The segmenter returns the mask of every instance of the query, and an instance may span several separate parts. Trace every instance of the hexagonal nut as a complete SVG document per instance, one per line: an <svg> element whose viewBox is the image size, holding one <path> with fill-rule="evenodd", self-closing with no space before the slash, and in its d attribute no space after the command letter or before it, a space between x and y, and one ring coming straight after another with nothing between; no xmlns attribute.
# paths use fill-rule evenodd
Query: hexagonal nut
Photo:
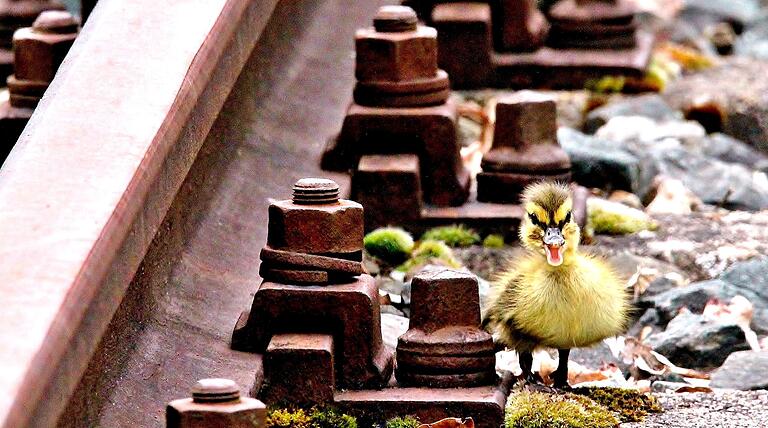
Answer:
<svg viewBox="0 0 768 428"><path fill-rule="evenodd" d="M234 402L212 403L196 403L190 398L172 401L166 408L166 428L210 428L214 427L241 428L262 428L266 426L266 406L258 400L251 398L244 397Z"/></svg>
<svg viewBox="0 0 768 428"><path fill-rule="evenodd" d="M358 30L356 37L356 66L355 77L361 81L401 81L433 78L436 74L438 69L437 58L437 31L432 27L418 26L416 31L385 33L377 32L372 28Z"/></svg>
<svg viewBox="0 0 768 428"><path fill-rule="evenodd" d="M30 28L24 28L16 31L13 38L14 60L15 74L18 79L34 81L40 81L51 82L77 36L77 33L65 34L58 34L42 33Z"/></svg>
<svg viewBox="0 0 768 428"><path fill-rule="evenodd" d="M276 249L317 254L332 254L357 252L362 250L364 231L363 208L359 203L341 199L338 203L321 205L303 205L295 204L289 200L274 202L269 206L269 219L268 244L271 248Z"/></svg>
<svg viewBox="0 0 768 428"><path fill-rule="evenodd" d="M547 95L531 91L520 91L512 95L499 98L496 105L496 123L494 135L494 147L518 147L531 144L556 143L557 125L557 116L555 100Z"/></svg>

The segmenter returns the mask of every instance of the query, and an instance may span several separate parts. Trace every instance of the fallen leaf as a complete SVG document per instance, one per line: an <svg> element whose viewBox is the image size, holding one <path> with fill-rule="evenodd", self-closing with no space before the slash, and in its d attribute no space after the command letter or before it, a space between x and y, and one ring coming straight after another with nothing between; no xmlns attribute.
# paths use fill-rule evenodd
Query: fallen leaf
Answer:
<svg viewBox="0 0 768 428"><path fill-rule="evenodd" d="M447 418L431 424L423 424L418 427L421 428L473 428L475 427L473 419L471 418L460 419L456 418Z"/></svg>
<svg viewBox="0 0 768 428"><path fill-rule="evenodd" d="M709 393L713 392L712 388L708 387L690 386L682 386L674 390L675 393L693 393L698 392Z"/></svg>

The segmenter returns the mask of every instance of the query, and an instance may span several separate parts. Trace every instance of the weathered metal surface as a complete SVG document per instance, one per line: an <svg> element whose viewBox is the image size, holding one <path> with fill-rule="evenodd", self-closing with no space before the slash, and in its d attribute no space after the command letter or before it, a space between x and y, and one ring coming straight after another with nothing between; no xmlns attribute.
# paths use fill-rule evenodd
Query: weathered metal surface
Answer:
<svg viewBox="0 0 768 428"><path fill-rule="evenodd" d="M8 98L0 101L0 160L4 159L15 143L56 73L63 60L77 36L79 26L74 17L66 11L48 10L40 14L31 27L18 29L13 36L13 48L15 73L7 77Z"/></svg>
<svg viewBox="0 0 768 428"><path fill-rule="evenodd" d="M412 279L411 317L408 331L398 339L396 377L399 385L442 387L465 387L494 384L497 380L495 369L495 352L491 335L480 329L480 310L477 279L470 274L447 270L420 273Z"/></svg>
<svg viewBox="0 0 768 428"><path fill-rule="evenodd" d="M255 399L246 397L240 397L239 385L229 379L212 378L214 379L203 379L197 382L192 389L192 398L175 400L169 403L166 409L166 428L264 428L266 424L266 408L263 403Z"/></svg>
<svg viewBox="0 0 768 428"><path fill-rule="evenodd" d="M566 182L570 181L570 158L557 142L556 105L553 99L528 91L521 91L511 96L500 99L496 106L496 122L492 149L484 155L481 164L483 171L477 175L477 196L479 201L502 203L518 203L520 195L526 186L544 180Z"/></svg>
<svg viewBox="0 0 768 428"><path fill-rule="evenodd" d="M407 415L414 415L422 421L436 421L444 418L460 416L473 418L477 428L498 428L504 424L504 407L508 390L504 387L492 386L447 389L425 388L389 388L379 391L345 391L337 392L335 398L336 405L344 411L364 415L378 415L383 419Z"/></svg>
<svg viewBox="0 0 768 428"><path fill-rule="evenodd" d="M0 425L14 427L67 425L72 426L161 426L164 416L163 404L186 394L190 381L215 374L206 369L176 379L177 372L172 370L154 378L162 387L152 388L148 372L131 371L143 388L123 405L107 406L121 414L111 421L100 422L98 413L110 395L129 388L128 376L114 377L134 354L151 363L149 371L200 345L202 325L161 342L164 349L173 349L170 358L154 359L155 346L151 351L134 346L146 321L156 315L152 310L154 298L164 296L167 290L155 292L143 282L150 271L169 268L173 257L149 260L137 271L195 157L269 16L275 2L167 0L159 10L156 3L139 0L129 2L101 2L83 36L73 47L14 150L0 170L0 279L3 308L0 355ZM157 245L165 245L172 239L169 230L188 226L171 212ZM126 290L134 276L144 290ZM118 308L127 292L130 297L122 310ZM116 309L130 320L113 318ZM216 349L215 343L205 342L204 350ZM105 352L94 356L101 340ZM208 308L198 313L208 315L216 310ZM107 330L111 319L118 328ZM165 318L163 324L180 325ZM172 308L161 314L179 313ZM95 370L86 371L90 361Z"/></svg>
<svg viewBox="0 0 768 428"><path fill-rule="evenodd" d="M314 287L266 282L262 283L255 295L249 314L242 317L235 329L232 339L232 347L237 350L262 353L266 350L273 335L279 333L321 333L334 335L339 341L337 354L339 371L337 381L339 387L356 389L367 388L380 388L388 382L393 366L392 354L384 346L381 338L380 311L378 300L378 289L373 278L368 275L362 275L348 283Z"/></svg>
<svg viewBox="0 0 768 428"><path fill-rule="evenodd" d="M60 0L2 0L0 3L0 80L3 80L13 72L13 66L12 39L15 31L21 28L30 27L41 12L48 10L65 10L65 6Z"/></svg>
<svg viewBox="0 0 768 428"><path fill-rule="evenodd" d="M655 39L653 35L639 31L633 19L633 9L624 1L580 1L566 0L554 6L557 10L546 43L537 45L534 37L519 37L543 32L536 18L524 18L527 14L521 12L530 8L525 1L505 1L489 2L490 6L462 2L422 0L409 3L417 5L421 15L437 29L439 34L439 65L449 73L454 88L473 88L483 86L516 87L580 88L590 79L615 74L637 77L642 76L648 64ZM472 48L461 48L466 39ZM505 46L504 37L513 37ZM527 21L526 27L519 21ZM493 37L494 44L487 43Z"/></svg>
<svg viewBox="0 0 768 428"><path fill-rule="evenodd" d="M366 208L364 212L366 230L372 230L376 228L394 224L404 225L414 223L420 219L423 203L423 194L421 188L421 176L418 156L414 154L401 154L399 155L366 155L362 157L352 178L352 198L363 204ZM376 189L375 193L370 189Z"/></svg>
<svg viewBox="0 0 768 428"><path fill-rule="evenodd" d="M162 426L164 402L186 394L189 381L213 374L232 378L242 385L252 384L261 364L259 355L234 351L229 348L232 326L258 286L259 253L266 240L267 198L285 194L298 178L322 174L316 164L326 137L337 130L354 84L353 38L355 29L367 22L381 3L372 1L282 1L273 15L259 14L270 20L191 170L123 303L76 395L82 397L82 409L69 409L74 416L62 426ZM100 2L90 20L96 20L110 2ZM344 192L348 187L345 175L332 174Z"/></svg>
<svg viewBox="0 0 768 428"><path fill-rule="evenodd" d="M333 402L336 379L335 375L334 344L333 336L324 334L304 334L289 333L273 335L264 357L264 366L265 380L258 396L267 403L287 403L303 406L326 405Z"/></svg>
<svg viewBox="0 0 768 428"><path fill-rule="evenodd" d="M449 101L449 82L447 74L437 67L437 34L434 28L419 25L414 29L410 23L415 19L415 12L411 8L386 6L380 9L373 23L380 22L388 31L378 31L375 27L358 30L356 37L356 77L358 81L354 93L355 102L349 107L338 139L332 143L323 156L322 165L324 169L340 171L355 169L363 155L400 154L417 154L420 159L423 196L428 203L443 206L455 206L465 202L469 194L470 176L461 161L457 135L457 113L455 104ZM360 196L362 191L377 193L375 188L358 188L355 195Z"/></svg>

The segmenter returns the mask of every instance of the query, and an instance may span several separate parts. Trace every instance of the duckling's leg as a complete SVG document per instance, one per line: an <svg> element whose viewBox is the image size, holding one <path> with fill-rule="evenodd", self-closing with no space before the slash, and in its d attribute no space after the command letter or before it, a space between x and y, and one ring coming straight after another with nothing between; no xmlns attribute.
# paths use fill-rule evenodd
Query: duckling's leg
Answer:
<svg viewBox="0 0 768 428"><path fill-rule="evenodd" d="M527 351L519 351L519 364L522 370L522 375L524 379L530 383L536 383L536 380L532 372L533 357L531 352Z"/></svg>
<svg viewBox="0 0 768 428"><path fill-rule="evenodd" d="M556 388L566 389L570 387L568 383L568 365L569 355L570 349L558 349L559 360L557 370L554 371L552 376L553 380L553 386Z"/></svg>

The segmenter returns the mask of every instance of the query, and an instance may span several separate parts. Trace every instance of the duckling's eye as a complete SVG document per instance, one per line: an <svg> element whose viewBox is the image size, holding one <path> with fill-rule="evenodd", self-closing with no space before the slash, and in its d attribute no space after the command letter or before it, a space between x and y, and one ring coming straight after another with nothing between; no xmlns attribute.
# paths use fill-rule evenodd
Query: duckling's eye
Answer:
<svg viewBox="0 0 768 428"><path fill-rule="evenodd" d="M540 221L536 215L532 213L528 213L528 215L532 223L542 229L546 229L547 228L545 224Z"/></svg>

